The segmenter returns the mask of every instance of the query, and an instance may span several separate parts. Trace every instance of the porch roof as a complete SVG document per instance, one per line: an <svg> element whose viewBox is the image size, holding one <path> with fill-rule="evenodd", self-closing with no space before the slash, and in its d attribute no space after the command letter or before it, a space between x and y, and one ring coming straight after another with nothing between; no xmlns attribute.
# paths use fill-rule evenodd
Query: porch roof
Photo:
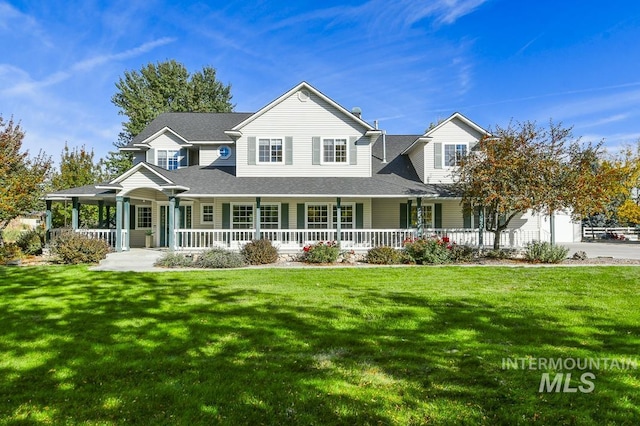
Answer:
<svg viewBox="0 0 640 426"><path fill-rule="evenodd" d="M372 177L236 177L234 167L221 167L217 168L193 166L188 168L176 170L174 180L190 189L181 193L178 197L215 196L306 196L310 197L327 196L390 197L397 196L454 197L452 185L425 185L420 182L403 179L396 175L377 174Z"/></svg>

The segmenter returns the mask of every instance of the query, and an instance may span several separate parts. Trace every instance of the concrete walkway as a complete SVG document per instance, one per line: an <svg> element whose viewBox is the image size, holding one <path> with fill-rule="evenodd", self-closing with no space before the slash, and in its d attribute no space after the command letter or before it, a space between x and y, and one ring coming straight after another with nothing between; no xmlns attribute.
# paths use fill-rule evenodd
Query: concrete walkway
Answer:
<svg viewBox="0 0 640 426"><path fill-rule="evenodd" d="M162 256L165 251L154 249L145 249L135 248L125 252L116 252L108 254L106 259L101 261L99 265L90 268L90 270L97 271L113 271L158 272L175 271L175 269L164 268L160 268L153 266L156 260ZM608 243L595 242L591 243L582 243L560 244L570 249L568 256L571 257L576 251L585 251L590 258L640 259L640 242L624 242Z"/></svg>
<svg viewBox="0 0 640 426"><path fill-rule="evenodd" d="M94 271L122 271L149 272L166 271L170 269L160 268L153 266L156 260L162 256L164 252L159 250L149 249L133 248L129 251L117 252L109 253L105 259L101 261L99 265L89 268Z"/></svg>

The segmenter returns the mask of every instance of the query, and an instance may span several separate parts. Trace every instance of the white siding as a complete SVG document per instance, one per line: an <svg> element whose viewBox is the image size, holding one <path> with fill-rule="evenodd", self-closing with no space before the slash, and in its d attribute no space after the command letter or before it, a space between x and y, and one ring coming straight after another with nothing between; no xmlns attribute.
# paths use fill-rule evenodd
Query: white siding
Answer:
<svg viewBox="0 0 640 426"><path fill-rule="evenodd" d="M421 181L425 183L425 156L424 149L417 148L410 152L409 155L410 160L414 167ZM422 142L418 142L419 146L425 145Z"/></svg>
<svg viewBox="0 0 640 426"><path fill-rule="evenodd" d="M476 143L482 136L480 133L468 126L458 119L453 119L431 134L432 138L422 149L416 145L415 150L422 151L424 159L424 183L453 183L451 172L452 168L444 166L444 154L442 158L443 162L443 168L437 170L434 166L435 159L434 156L434 144L441 143L444 150L444 144ZM417 171L418 166L414 163Z"/></svg>
<svg viewBox="0 0 640 426"><path fill-rule="evenodd" d="M339 110L312 94L308 100L302 102L295 93L241 129L243 136L236 142L237 176L348 176L367 177L371 175L371 139L363 136L365 129L347 117ZM358 137L357 154L357 164L321 165L312 165L312 140L313 136L347 138ZM288 136L293 138L293 148L292 165L280 164L267 164L247 165L248 137L266 137L283 139Z"/></svg>
<svg viewBox="0 0 640 426"><path fill-rule="evenodd" d="M150 188L160 190L160 185L164 184L167 182L157 175L143 167L119 183L123 186L122 194L131 190L135 190L138 188Z"/></svg>
<svg viewBox="0 0 640 426"><path fill-rule="evenodd" d="M227 159L220 159L219 149L221 145L212 145L200 146L199 157L199 166L235 166L235 149L236 147L232 144L226 144L231 150L231 156Z"/></svg>
<svg viewBox="0 0 640 426"><path fill-rule="evenodd" d="M149 142L150 146L155 149L179 149L183 146L183 142L173 134L167 131L155 137L156 138Z"/></svg>

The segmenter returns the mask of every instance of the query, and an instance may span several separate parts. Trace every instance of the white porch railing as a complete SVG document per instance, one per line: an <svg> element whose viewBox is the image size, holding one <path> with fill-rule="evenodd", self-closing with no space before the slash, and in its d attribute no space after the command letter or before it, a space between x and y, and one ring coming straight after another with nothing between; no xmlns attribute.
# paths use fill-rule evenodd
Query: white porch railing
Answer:
<svg viewBox="0 0 640 426"><path fill-rule="evenodd" d="M255 238L255 229L234 230L204 229L176 229L175 233L176 249L181 250L195 250L215 247L238 250L245 244ZM379 246L388 246L399 249L407 239L417 237L418 233L416 229L342 229L340 235L340 244L342 249L365 250ZM337 230L333 229L267 229L261 231L261 237L272 241L280 250L291 251L300 250L306 245L322 241L338 241ZM549 232L536 230L529 231L513 229L503 231L500 236L500 247L523 247L529 242L536 240L541 241L550 241ZM479 241L479 229L445 228L437 229L424 229L422 234L426 237L433 236L448 237L450 241L462 245L477 246ZM494 232L483 231L483 245L492 246L494 242Z"/></svg>
<svg viewBox="0 0 640 426"><path fill-rule="evenodd" d="M73 231L81 234L93 239L101 239L107 242L112 247L116 246L116 229L88 229L80 228ZM50 230L50 235L51 239L54 239L63 233L72 231L73 230L66 228L54 228ZM121 232L121 239L123 246L123 250L128 250L126 244L127 238L126 238L128 231L124 228Z"/></svg>

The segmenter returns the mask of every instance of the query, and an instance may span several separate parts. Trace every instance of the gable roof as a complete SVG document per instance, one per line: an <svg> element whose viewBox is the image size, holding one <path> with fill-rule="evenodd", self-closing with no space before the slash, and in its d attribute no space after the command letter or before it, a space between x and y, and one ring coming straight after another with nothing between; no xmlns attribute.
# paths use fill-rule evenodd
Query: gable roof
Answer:
<svg viewBox="0 0 640 426"><path fill-rule="evenodd" d="M255 113L233 127L231 130L238 131L243 127L275 107L295 93L302 90L306 90L312 93L335 108L351 120L354 121L369 131L373 131L376 129L365 121L359 118L339 104L312 86L308 82L303 81Z"/></svg>
<svg viewBox="0 0 640 426"><path fill-rule="evenodd" d="M434 127L426 132L424 135L417 137L413 143L400 153L402 154L406 154L412 150L418 143L423 142L427 142L433 137L432 135L448 123L454 120L458 120L463 122L466 125L470 127L474 130L482 134L487 135L491 134L486 130L459 112L455 112L450 116L446 119L439 123Z"/></svg>
<svg viewBox="0 0 640 426"><path fill-rule="evenodd" d="M190 142L207 141L225 141L232 142L233 140L223 132L232 128L252 115L252 113L241 113L237 112L223 113L200 113L172 112L161 114L150 123L145 128L141 133L134 137L130 144L127 145L128 148L135 148L134 144L145 143L148 139L152 138L160 132L167 128L185 140Z"/></svg>

